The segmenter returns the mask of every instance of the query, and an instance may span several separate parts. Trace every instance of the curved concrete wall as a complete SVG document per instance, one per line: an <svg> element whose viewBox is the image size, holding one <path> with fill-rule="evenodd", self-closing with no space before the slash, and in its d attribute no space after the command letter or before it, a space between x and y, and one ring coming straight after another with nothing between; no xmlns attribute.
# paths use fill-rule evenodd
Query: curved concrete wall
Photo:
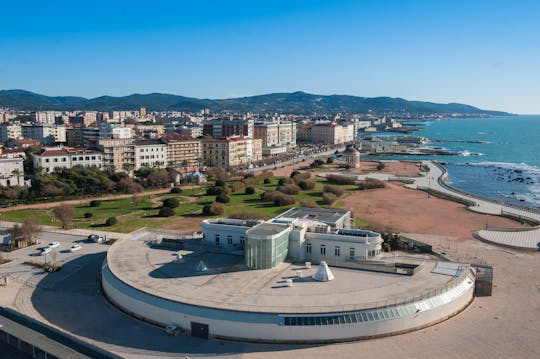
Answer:
<svg viewBox="0 0 540 359"><path fill-rule="evenodd" d="M436 296L399 307L394 307L394 312L401 308L407 307L408 311L399 310L405 314L393 319L384 319L372 320L363 322L326 325L285 325L284 317L290 315L232 311L190 305L161 298L131 287L116 277L105 263L102 269L102 281L103 289L108 299L123 310L141 319L162 325L175 324L187 329L191 328L191 322L208 324L210 336L230 339L250 341L303 343L312 342L336 342L395 334L421 328L446 319L456 314L466 307L473 298L474 280L468 276L463 276L463 281L453 288ZM335 315L339 316L360 315L360 311L350 313L318 313L302 315L305 317L313 316L318 317ZM392 310L389 307L372 311Z"/></svg>

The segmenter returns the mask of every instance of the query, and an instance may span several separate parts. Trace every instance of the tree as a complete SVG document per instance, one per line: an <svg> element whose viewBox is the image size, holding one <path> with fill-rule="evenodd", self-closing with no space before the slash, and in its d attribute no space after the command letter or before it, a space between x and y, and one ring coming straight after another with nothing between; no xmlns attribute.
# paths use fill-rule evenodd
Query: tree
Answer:
<svg viewBox="0 0 540 359"><path fill-rule="evenodd" d="M177 198L167 198L163 200L163 207L176 208L179 206L179 202Z"/></svg>
<svg viewBox="0 0 540 359"><path fill-rule="evenodd" d="M118 221L116 217L109 217L108 219L107 217L106 223L105 221L106 226L111 226L115 225Z"/></svg>
<svg viewBox="0 0 540 359"><path fill-rule="evenodd" d="M246 194L250 195L255 193L255 188L250 186L251 187L246 187L245 191L245 195Z"/></svg>
<svg viewBox="0 0 540 359"><path fill-rule="evenodd" d="M221 203L228 203L230 200L229 196L228 196L225 194L221 194L216 196L215 201Z"/></svg>
<svg viewBox="0 0 540 359"><path fill-rule="evenodd" d="M170 217L175 215L175 212L173 208L169 207L162 207L159 212L158 215L158 216L163 217Z"/></svg>
<svg viewBox="0 0 540 359"><path fill-rule="evenodd" d="M42 231L42 227L38 224L37 220L31 217L26 218L22 224L17 224L8 230L9 235L12 240L11 245L13 248L14 244L15 239L20 240L27 241L31 243L36 243L36 238Z"/></svg>
<svg viewBox="0 0 540 359"><path fill-rule="evenodd" d="M55 217L58 220L62 223L62 229L66 229L68 224L70 223L73 218L75 214L75 210L73 207L66 204L61 204L61 205L57 207L52 210Z"/></svg>
<svg viewBox="0 0 540 359"><path fill-rule="evenodd" d="M98 200L92 200L91 202L90 200L89 206L92 207L97 207L101 206L101 204L102 202Z"/></svg>

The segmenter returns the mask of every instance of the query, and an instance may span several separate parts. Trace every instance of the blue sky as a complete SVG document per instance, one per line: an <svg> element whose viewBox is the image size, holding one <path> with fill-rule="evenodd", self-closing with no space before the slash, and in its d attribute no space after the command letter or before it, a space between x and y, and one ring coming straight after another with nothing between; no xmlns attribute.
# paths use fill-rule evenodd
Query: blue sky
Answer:
<svg viewBox="0 0 540 359"><path fill-rule="evenodd" d="M134 93L163 92L195 97L222 98L276 92L303 91L321 94L348 94L368 97L387 96L438 102L462 102L485 108L521 113L540 113L540 1L455 0L423 1L408 0L354 1L291 0L231 1L50 1L11 1L3 3L0 25L0 89L20 88L49 95L73 95L93 97L105 94L119 96Z"/></svg>

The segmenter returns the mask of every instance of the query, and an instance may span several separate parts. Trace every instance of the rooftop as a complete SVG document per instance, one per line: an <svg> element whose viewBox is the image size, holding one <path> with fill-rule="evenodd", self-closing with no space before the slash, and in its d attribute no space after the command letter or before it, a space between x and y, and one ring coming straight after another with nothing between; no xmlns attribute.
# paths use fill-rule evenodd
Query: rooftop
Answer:
<svg viewBox="0 0 540 359"><path fill-rule="evenodd" d="M150 248L142 237L138 240L121 240L109 249L108 258L108 265L112 273L121 280L129 285L147 293L174 301L200 306L231 310L270 313L308 313L342 311L371 308L412 298L448 284L454 277L430 272L436 267L437 262L425 261L415 276L406 276L330 266L335 278L332 282L318 282L311 279L311 275L317 271L318 266L314 265L308 270L301 264L283 263L271 269L250 270L245 266L243 256L226 253L195 240L184 240L183 248L180 252ZM197 272L196 267L201 259L208 267L207 272ZM176 253L181 253L183 258L180 263L175 261ZM287 287L286 282L288 278L293 278L293 287ZM304 277L296 278L297 271L302 271Z"/></svg>
<svg viewBox="0 0 540 359"><path fill-rule="evenodd" d="M334 224L338 221L343 217L351 212L347 210L334 209L314 208L298 207L294 207L274 218L280 219L289 218L303 219L307 219L324 223L329 224Z"/></svg>
<svg viewBox="0 0 540 359"><path fill-rule="evenodd" d="M281 233L285 231L290 228L289 226L281 224L273 223L262 223L250 229L247 233L251 235L260 236L269 236Z"/></svg>

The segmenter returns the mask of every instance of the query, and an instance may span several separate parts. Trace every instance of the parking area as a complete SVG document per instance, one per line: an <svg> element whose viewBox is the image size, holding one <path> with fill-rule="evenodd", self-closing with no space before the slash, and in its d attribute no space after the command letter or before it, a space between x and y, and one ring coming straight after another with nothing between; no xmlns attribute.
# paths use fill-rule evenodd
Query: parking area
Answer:
<svg viewBox="0 0 540 359"><path fill-rule="evenodd" d="M76 259L83 258L91 254L106 252L109 246L105 244L99 244L89 240L87 236L77 235L66 233L47 232L45 231L40 234L39 238L40 244L35 245L10 252L1 252L0 255L4 258L10 259L12 261L0 266L0 277L8 276L8 281L15 281L19 283L36 284L41 280L44 274L41 268L25 264L27 261L42 263L48 262L57 265L63 266L62 270L55 276L56 280L62 280L69 276L74 274L80 266L80 261L77 267L69 264ZM52 243L56 244L46 254L42 254L43 250ZM7 228L0 228L0 235L7 235ZM73 246L78 246L79 248L73 251L69 248Z"/></svg>

